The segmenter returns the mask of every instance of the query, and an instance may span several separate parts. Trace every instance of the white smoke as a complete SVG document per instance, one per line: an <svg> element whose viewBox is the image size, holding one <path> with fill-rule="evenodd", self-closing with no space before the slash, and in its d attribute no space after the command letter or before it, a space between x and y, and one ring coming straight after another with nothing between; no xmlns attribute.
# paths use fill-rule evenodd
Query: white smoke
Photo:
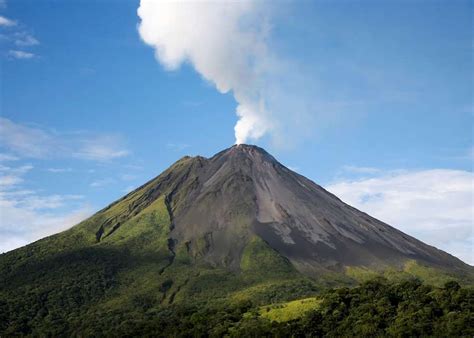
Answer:
<svg viewBox="0 0 474 338"><path fill-rule="evenodd" d="M268 32L268 12L262 4L253 0L208 2L200 1L187 2L167 0L162 1L152 0L141 0L138 15L141 19L139 33L144 42L155 48L155 56L168 70L176 70L183 62L188 62L207 80L214 84L221 93L232 92L238 104L236 111L239 119L235 126L236 144L258 139L267 133L275 131L278 127L278 120L269 108L270 94L271 90L269 85L275 61L269 50L266 40Z"/></svg>

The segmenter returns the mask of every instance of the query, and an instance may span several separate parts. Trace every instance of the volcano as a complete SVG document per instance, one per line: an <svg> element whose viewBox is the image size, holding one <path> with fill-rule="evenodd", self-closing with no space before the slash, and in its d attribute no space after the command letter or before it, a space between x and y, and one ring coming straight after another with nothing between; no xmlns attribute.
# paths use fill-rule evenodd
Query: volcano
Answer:
<svg viewBox="0 0 474 338"><path fill-rule="evenodd" d="M134 313L152 308L194 301L250 299L257 302L274 301L277 295L285 294L288 298L313 292L320 287L354 284L358 280L352 272L380 274L390 271L396 274L445 276L472 281L473 268L455 257L422 242L348 205L315 183L285 167L263 149L255 146L240 144L224 150L210 158L185 156L158 176L69 230L43 239L19 249L0 255L0 314L6 317L0 332L38 333L35 329L49 320L68 328L59 332L78 333L84 323L101 323L110 312L121 317L128 311ZM67 331L72 327L79 331Z"/></svg>
<svg viewBox="0 0 474 338"><path fill-rule="evenodd" d="M199 258L213 266L225 267L236 271L240 268L243 252L252 239L258 238L289 261L300 272L315 276L323 270L339 270L347 266L369 266L378 267L400 265L410 258L441 267L463 269L466 265L451 255L423 243L368 215L346 204L320 186L284 166L262 148L241 144L222 151L209 159L202 157L184 157L159 176L101 212L109 216L102 222L93 222L97 241L108 241L120 236L129 225L124 225L161 198L166 206L170 220L168 244L171 251L183 249L194 259Z"/></svg>

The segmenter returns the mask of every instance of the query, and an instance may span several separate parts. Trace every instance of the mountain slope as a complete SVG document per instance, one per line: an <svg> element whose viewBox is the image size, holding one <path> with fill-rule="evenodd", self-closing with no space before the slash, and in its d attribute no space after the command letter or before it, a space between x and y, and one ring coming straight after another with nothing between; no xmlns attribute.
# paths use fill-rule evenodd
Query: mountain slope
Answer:
<svg viewBox="0 0 474 338"><path fill-rule="evenodd" d="M369 266L373 267L402 266L407 259L413 259L439 267L462 270L469 267L452 256L425 244L349 206L311 181L283 166L262 149L254 146L238 145L221 152L209 159L198 157L184 157L161 175L100 212L90 220L78 227L98 242L110 242L131 241L130 230L140 236L140 232L131 222L154 205L160 204L162 209L166 207L169 219L167 244L169 251L182 250L192 259L201 258L211 265L225 267L235 271L239 270L242 253L255 235L288 260L301 272L314 275L323 270L340 270L345 266Z"/></svg>
<svg viewBox="0 0 474 338"><path fill-rule="evenodd" d="M203 238L209 246L205 259L215 265L222 265L234 268L238 267L240 255L249 237L256 234L302 271L316 271L320 268L336 268L347 265L393 265L412 258L436 265L463 269L465 265L457 259L404 234L385 224L347 205L314 183L284 167L262 149L252 146L240 145L221 152L208 160L200 157L185 159L181 165L186 168L183 176L175 179L178 183L167 192L167 199L174 216L174 226L171 237L179 243L185 243L191 254L197 253L199 249L194 242L197 238Z"/></svg>
<svg viewBox="0 0 474 338"><path fill-rule="evenodd" d="M396 275L417 275L434 276L443 282L450 278L472 281L473 268L450 255L423 243L349 206L311 181L283 166L260 147L239 145L225 150L208 159L201 157L184 157L154 179L72 228L0 256L0 333L40 333L56 335L65 332L86 335L99 326L115 327L122 321L133 322L152 315L156 309L191 303L242 304L249 301L260 305L314 295L324 286L349 285L362 276L380 273Z"/></svg>

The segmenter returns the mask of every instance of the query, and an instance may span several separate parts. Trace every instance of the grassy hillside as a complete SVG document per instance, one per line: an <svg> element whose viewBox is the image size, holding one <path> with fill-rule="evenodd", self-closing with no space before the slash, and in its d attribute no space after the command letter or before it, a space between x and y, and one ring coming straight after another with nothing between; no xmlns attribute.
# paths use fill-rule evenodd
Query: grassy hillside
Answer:
<svg viewBox="0 0 474 338"><path fill-rule="evenodd" d="M474 285L474 275L467 273L461 274L457 274L438 268L427 266L414 260L407 260L403 266L399 269L389 266L377 270L366 267L354 266L345 267L345 274L358 282L364 282L378 277L382 277L392 281L401 281L413 278L417 278L428 284L440 287L451 281L456 281L464 285Z"/></svg>
<svg viewBox="0 0 474 338"><path fill-rule="evenodd" d="M300 318L304 316L307 312L316 310L321 302L322 300L316 297L311 297L309 298L299 299L288 302L280 303L269 305L264 306L260 308L259 313L260 317L265 318L271 321L282 322L287 322L291 320L295 320Z"/></svg>

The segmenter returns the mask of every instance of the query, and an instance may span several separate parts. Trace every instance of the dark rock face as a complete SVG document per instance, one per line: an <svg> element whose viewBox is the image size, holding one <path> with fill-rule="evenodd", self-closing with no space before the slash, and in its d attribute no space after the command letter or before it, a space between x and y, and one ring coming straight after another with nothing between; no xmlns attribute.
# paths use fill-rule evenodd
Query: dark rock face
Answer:
<svg viewBox="0 0 474 338"><path fill-rule="evenodd" d="M158 177L139 189L144 190L144 204L165 194L173 225L170 235L176 245L185 245L188 252L203 259L213 265L238 269L242 252L249 239L256 235L289 260L301 272L312 275L328 269L338 270L348 265L355 265L375 267L400 266L408 259L415 259L431 265L452 269L464 269L468 266L456 258L431 246L427 245L348 205L310 180L288 169L260 147L246 145L236 145L219 153L208 159L201 157L184 157Z"/></svg>

